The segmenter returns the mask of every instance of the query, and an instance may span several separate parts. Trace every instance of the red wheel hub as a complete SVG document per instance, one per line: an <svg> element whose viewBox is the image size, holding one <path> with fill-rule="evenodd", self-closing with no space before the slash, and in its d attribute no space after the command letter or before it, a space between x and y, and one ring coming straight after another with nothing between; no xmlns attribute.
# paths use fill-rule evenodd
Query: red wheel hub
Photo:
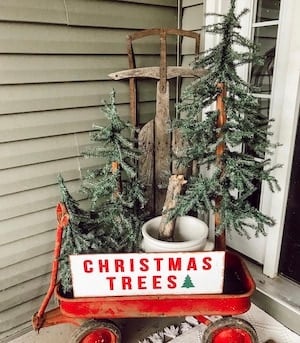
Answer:
<svg viewBox="0 0 300 343"><path fill-rule="evenodd" d="M217 331L213 336L212 343L229 343L227 342L234 343L251 343L253 342L250 335L245 330L237 328L224 328L222 329Z"/></svg>
<svg viewBox="0 0 300 343"><path fill-rule="evenodd" d="M115 343L117 342L116 337L109 329L101 328L102 329L98 329L90 333L82 339L80 343Z"/></svg>

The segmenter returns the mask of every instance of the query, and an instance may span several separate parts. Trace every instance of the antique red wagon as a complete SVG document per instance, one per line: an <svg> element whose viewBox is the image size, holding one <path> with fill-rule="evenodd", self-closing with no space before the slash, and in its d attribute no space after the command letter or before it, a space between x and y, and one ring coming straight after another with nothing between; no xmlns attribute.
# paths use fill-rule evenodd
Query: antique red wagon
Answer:
<svg viewBox="0 0 300 343"><path fill-rule="evenodd" d="M159 317L169 317L190 315L195 316L198 321L207 325L203 339L203 343L257 343L258 339L252 324L232 316L247 312L251 304L250 298L255 289L255 284L243 260L235 254L226 250L225 257L225 273L223 294L188 294L180 295L176 294L128 296L113 296L81 298L68 298L60 295L57 280L57 276L62 236L63 231L69 220L68 214L63 203L59 203L56 207L58 223L50 283L48 291L37 313L34 314L32 322L35 330L39 330L44 327L65 323L70 323L78 326L73 335L70 342L77 343L114 343L121 342L121 331L112 320L118 318ZM53 295L58 300L59 306L53 310L45 311ZM224 317L214 322L209 321L208 315L219 315Z"/></svg>
<svg viewBox="0 0 300 343"><path fill-rule="evenodd" d="M203 343L258 343L257 334L251 324L244 320L234 317L249 310L251 303L250 297L255 290L255 284L245 264L239 255L225 250L225 235L220 235L216 241L216 250L225 251L225 258L223 292L215 294L166 294L144 295L81 297L68 298L60 294L57 282L57 276L63 230L68 224L69 216L63 203L59 203L56 208L58 221L51 278L48 291L37 313L34 314L32 322L35 330L39 330L44 327L65 323L70 323L78 326L69 342L76 343L121 343L121 331L113 319L122 318L168 317L195 316L198 321L208 326L202 338ZM141 76L145 77L151 77L159 79L158 92L158 106L156 116L158 130L155 138L161 135L159 128L167 125L169 121L168 102L168 79L179 75L194 76L196 72L202 75L203 71L193 71L177 67L167 69L166 62L166 34L173 34L190 37L196 39L195 52L199 51L199 34L178 30L151 29L139 32L129 38L128 45L130 70L111 74L114 79L130 78L132 124L136 125L136 94L134 78ZM150 68L151 72L149 76L149 67L144 70L136 69L133 56L132 41L153 34L159 35L161 42L161 64L159 68ZM220 128L226 121L223 99L226 92L224 85L220 84L220 93L216 100L219 113L217 124ZM168 174L158 162L165 161L168 154L166 151L162 156L157 154L158 163L153 163L158 169L158 175ZM53 295L58 300L59 306L53 310L45 311ZM150 121L145 127L143 131L152 132L154 123ZM224 147L221 143L217 148L217 156L223 155ZM168 149L171 142L170 138L163 136L163 140ZM209 319L209 315L218 315L223 317L215 321ZM216 214L215 223L221 220ZM165 198L158 194L155 199ZM155 149L155 144L151 140L151 146ZM155 182L163 183L160 179ZM145 183L149 183L148 178Z"/></svg>

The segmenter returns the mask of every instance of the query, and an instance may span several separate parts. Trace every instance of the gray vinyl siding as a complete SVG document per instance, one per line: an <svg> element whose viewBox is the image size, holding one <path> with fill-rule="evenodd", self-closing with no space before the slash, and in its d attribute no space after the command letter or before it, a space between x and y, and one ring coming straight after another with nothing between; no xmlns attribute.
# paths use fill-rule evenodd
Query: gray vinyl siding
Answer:
<svg viewBox="0 0 300 343"><path fill-rule="evenodd" d="M81 159L80 154L89 142L88 132L95 122L104 124L105 120L100 108L103 99L107 99L112 89L116 89L116 99L120 114L125 120L129 120L129 90L127 81L114 81L107 77L109 73L128 68L126 45L126 35L137 30L155 27L177 27L177 0L100 1L96 0L0 0L0 341L5 342L29 329L32 314L36 312L48 287L56 223L54 208L59 199L57 176L61 172L71 192L78 199L82 198L78 191L82 174L94 161ZM136 44L137 65L158 65L159 40L153 38ZM152 118L155 101L155 91L154 82L145 82L139 94L139 111L144 122ZM175 44L171 45L170 53L175 54Z"/></svg>
<svg viewBox="0 0 300 343"><path fill-rule="evenodd" d="M204 24L204 1L196 0L182 0L182 14L181 23L182 29L187 30L191 30L200 33L200 51L202 51L204 47L204 36L201 29ZM194 40L188 38L184 38L182 44L182 49L181 53L182 65L190 66L193 61L195 57L195 53ZM183 90L191 81L191 79L184 79L182 83L181 89Z"/></svg>
<svg viewBox="0 0 300 343"><path fill-rule="evenodd" d="M204 5L203 1L191 0L183 0L182 7L182 16L181 20L182 24L182 28L186 30L191 30L197 32L201 34L200 43L200 50L202 50L204 45L204 36L201 31L201 29L204 23ZM182 46L182 50L183 64L187 65L193 60L194 56L194 49L193 40L186 38L183 42Z"/></svg>

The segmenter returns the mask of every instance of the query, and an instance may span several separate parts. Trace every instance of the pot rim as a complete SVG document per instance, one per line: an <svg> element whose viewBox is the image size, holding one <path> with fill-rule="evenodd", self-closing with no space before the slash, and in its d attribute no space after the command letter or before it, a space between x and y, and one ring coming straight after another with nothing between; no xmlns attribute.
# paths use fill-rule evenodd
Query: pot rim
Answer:
<svg viewBox="0 0 300 343"><path fill-rule="evenodd" d="M207 238L208 234L208 228L207 224L203 221L195 217L191 216L182 216L177 218L180 219L189 218L189 220L193 220L198 222L201 227L203 228L203 232L201 232L201 236L197 239L193 239L184 241L178 241L172 242L160 240L150 235L146 229L147 229L147 225L146 224L157 221L161 218L161 216L157 216L157 217L152 218L144 223L141 230L142 230L143 237L146 238L151 242L157 246L164 247L168 246L169 248L175 245L175 244L178 246L183 248L188 246L189 247L192 245L196 245L203 244L203 240Z"/></svg>

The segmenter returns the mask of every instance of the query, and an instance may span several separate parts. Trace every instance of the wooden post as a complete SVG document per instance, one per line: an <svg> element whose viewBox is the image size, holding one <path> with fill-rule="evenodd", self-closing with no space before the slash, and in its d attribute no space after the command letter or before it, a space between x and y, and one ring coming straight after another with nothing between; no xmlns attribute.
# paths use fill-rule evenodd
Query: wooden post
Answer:
<svg viewBox="0 0 300 343"><path fill-rule="evenodd" d="M164 93L160 93L161 81L157 82L156 114L154 120L154 178L155 206L154 211L155 215L160 215L166 195L168 181L170 173L171 161L171 124L169 112L169 83L168 81L164 87Z"/></svg>
<svg viewBox="0 0 300 343"><path fill-rule="evenodd" d="M217 96L216 105L218 112L219 112L217 120L217 127L222 128L226 122L227 118L225 110L224 101L225 96L226 98L226 88L224 83L219 83L217 86L221 91L219 95ZM220 235L215 237L215 250L225 250L226 246L226 235L224 230ZM221 160L221 156L223 155L225 148L225 143L220 143L216 149L216 165L222 169ZM222 200L219 196L215 201L216 206L217 210L215 214L215 227L219 226L221 222L220 214L218 209Z"/></svg>

